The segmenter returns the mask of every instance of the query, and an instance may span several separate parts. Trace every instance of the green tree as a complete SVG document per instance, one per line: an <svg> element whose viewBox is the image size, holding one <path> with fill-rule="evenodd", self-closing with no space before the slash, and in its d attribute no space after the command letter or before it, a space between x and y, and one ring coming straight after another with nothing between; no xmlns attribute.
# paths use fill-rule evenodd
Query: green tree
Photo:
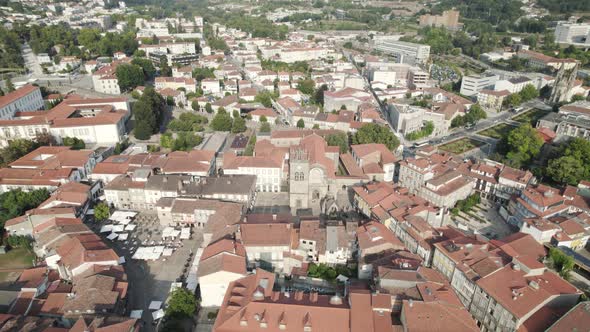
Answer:
<svg viewBox="0 0 590 332"><path fill-rule="evenodd" d="M301 80L298 82L297 89L302 93L308 95L310 95L314 93L315 81L311 79L303 79L305 80Z"/></svg>
<svg viewBox="0 0 590 332"><path fill-rule="evenodd" d="M110 209L108 205L104 203L100 202L102 203L97 204L94 209L94 215L96 220L98 221L102 221L108 219L110 216Z"/></svg>
<svg viewBox="0 0 590 332"><path fill-rule="evenodd" d="M135 118L135 129L134 134L136 138L144 140L149 138L153 134L158 132L162 123L163 122L166 110L166 100L151 87L147 87L138 101L134 103L132 111Z"/></svg>
<svg viewBox="0 0 590 332"><path fill-rule="evenodd" d="M197 306L197 302L195 296L191 292L184 288L177 288L171 293L168 301L168 305L166 309L166 315L171 317L180 318L191 318L194 314L196 310Z"/></svg>
<svg viewBox="0 0 590 332"><path fill-rule="evenodd" d="M193 100L191 103L191 108L195 111L199 111L200 107L199 109L199 104L197 100Z"/></svg>
<svg viewBox="0 0 590 332"><path fill-rule="evenodd" d="M388 127L373 123L369 123L361 127L352 137L352 143L357 144L380 143L386 145L389 150L394 150L398 147L400 143L398 139Z"/></svg>
<svg viewBox="0 0 590 332"><path fill-rule="evenodd" d="M119 64L116 69L116 76L118 80L119 85L122 91L129 91L136 87L144 84L145 80L144 73L143 69L139 66L130 64Z"/></svg>
<svg viewBox="0 0 590 332"><path fill-rule="evenodd" d="M261 115L259 118L259 121L262 122L268 122L268 120L266 116L265 115Z"/></svg>
<svg viewBox="0 0 590 332"><path fill-rule="evenodd" d="M515 93L510 95L504 100L505 107L510 105L513 106L517 106L521 104L522 102L522 98L520 94L519 93Z"/></svg>
<svg viewBox="0 0 590 332"><path fill-rule="evenodd" d="M241 117L237 117L235 118L234 118L231 130L232 133L241 133L246 131L246 124L245 120Z"/></svg>
<svg viewBox="0 0 590 332"><path fill-rule="evenodd" d="M49 192L45 189L40 189L27 192L18 189L5 192L0 195L0 229L4 228L4 223L8 220L23 215L28 210L38 207L42 202L49 198Z"/></svg>
<svg viewBox="0 0 590 332"><path fill-rule="evenodd" d="M333 134L330 134L325 137L326 142L330 146L338 146L340 150L340 153L344 153L348 152L349 146L349 142L348 135L345 133L337 133Z"/></svg>
<svg viewBox="0 0 590 332"><path fill-rule="evenodd" d="M268 122L264 122L262 123L261 123L259 131L262 133L269 133L271 132L271 128L269 123Z"/></svg>
<svg viewBox="0 0 590 332"><path fill-rule="evenodd" d="M324 92L328 90L328 86L325 84L322 85L316 89L312 97L312 102L318 105L324 106Z"/></svg>
<svg viewBox="0 0 590 332"><path fill-rule="evenodd" d="M266 108L272 107L272 100L276 98L277 96L275 93L267 91L261 91L255 96L255 100L253 101L260 103L266 107L268 107Z"/></svg>
<svg viewBox="0 0 590 332"><path fill-rule="evenodd" d="M549 253L549 258L550 262L553 267L559 274L563 278L568 279L569 273L573 270L574 264L574 259L560 250L556 248L550 248Z"/></svg>
<svg viewBox="0 0 590 332"><path fill-rule="evenodd" d="M516 167L520 167L528 163L533 157L537 156L544 143L542 138L535 128L533 128L530 124L526 123L513 130L508 134L507 141L508 152L507 155L508 160Z"/></svg>
<svg viewBox="0 0 590 332"><path fill-rule="evenodd" d="M4 148L0 149L0 166L5 166L10 163L16 160L39 147L39 142L26 139L19 139L21 138L9 141L8 146Z"/></svg>
<svg viewBox="0 0 590 332"><path fill-rule="evenodd" d="M63 143L65 146L69 146L73 149L71 150L80 150L85 148L85 142L82 140L78 138L74 137L64 137L63 142Z"/></svg>
<svg viewBox="0 0 590 332"><path fill-rule="evenodd" d="M297 122L296 126L298 127L296 128L305 128L305 123L303 119L299 119Z"/></svg>
<svg viewBox="0 0 590 332"><path fill-rule="evenodd" d="M8 77L5 82L7 92L10 92L8 93L15 91L15 87L10 77Z"/></svg>
<svg viewBox="0 0 590 332"><path fill-rule="evenodd" d="M582 162L583 161L572 156L562 156L562 157L550 160L548 164L547 171L547 175L551 177L555 181L562 184L567 184L575 186L582 180L584 179L584 175L586 175L586 171Z"/></svg>
<svg viewBox="0 0 590 332"><path fill-rule="evenodd" d="M539 96L539 92L533 85L529 84L527 84L519 93L519 94L521 98L522 102L525 102L533 99L538 97Z"/></svg>
<svg viewBox="0 0 590 332"><path fill-rule="evenodd" d="M232 129L232 125L233 121L231 116L225 111L220 109L212 120L210 126L213 130L218 131L229 131Z"/></svg>
<svg viewBox="0 0 590 332"><path fill-rule="evenodd" d="M213 111L211 104L208 101L205 105L205 109L207 113L212 113Z"/></svg>
<svg viewBox="0 0 590 332"><path fill-rule="evenodd" d="M156 74L156 70L152 63L149 59L137 57L132 60L131 64L141 67L144 74L144 79L148 79L152 77Z"/></svg>

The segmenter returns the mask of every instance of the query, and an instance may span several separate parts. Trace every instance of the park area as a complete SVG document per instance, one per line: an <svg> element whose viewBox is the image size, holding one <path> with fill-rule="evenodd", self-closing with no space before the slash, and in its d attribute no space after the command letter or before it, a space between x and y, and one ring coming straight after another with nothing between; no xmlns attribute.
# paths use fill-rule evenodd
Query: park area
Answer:
<svg viewBox="0 0 590 332"><path fill-rule="evenodd" d="M456 154L461 154L471 150L480 147L486 143L469 138L465 137L460 139L447 143L438 147L441 150Z"/></svg>
<svg viewBox="0 0 590 332"><path fill-rule="evenodd" d="M529 123L534 127L535 127L539 119L540 119L551 112L550 110L534 109L532 109L528 111L512 118L512 120L522 123Z"/></svg>
<svg viewBox="0 0 590 332"><path fill-rule="evenodd" d="M502 123L497 125L479 132L477 134L488 137L496 139L501 139L507 136L510 131L516 128L515 126L508 124Z"/></svg>

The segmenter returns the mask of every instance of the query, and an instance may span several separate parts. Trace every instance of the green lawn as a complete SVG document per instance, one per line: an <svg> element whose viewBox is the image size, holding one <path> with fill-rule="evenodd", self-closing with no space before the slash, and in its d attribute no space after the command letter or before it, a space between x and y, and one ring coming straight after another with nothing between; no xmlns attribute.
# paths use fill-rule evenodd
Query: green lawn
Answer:
<svg viewBox="0 0 590 332"><path fill-rule="evenodd" d="M27 250L23 248L11 249L7 254L0 255L0 269L11 269L28 268L33 266L33 259L35 259L35 255Z"/></svg>
<svg viewBox="0 0 590 332"><path fill-rule="evenodd" d="M478 132L477 134L497 139L501 139L507 135L512 130L516 128L515 126L514 126L508 124L502 123L482 131Z"/></svg>
<svg viewBox="0 0 590 332"><path fill-rule="evenodd" d="M441 150L449 152L456 154L461 154L468 151L484 145L485 143L465 137L448 143L447 143L438 147Z"/></svg>
<svg viewBox="0 0 590 332"><path fill-rule="evenodd" d="M539 119L540 119L552 111L548 110L536 109L531 109L531 110L521 114L513 118L512 119L512 120L523 123L529 123L534 127L535 127Z"/></svg>

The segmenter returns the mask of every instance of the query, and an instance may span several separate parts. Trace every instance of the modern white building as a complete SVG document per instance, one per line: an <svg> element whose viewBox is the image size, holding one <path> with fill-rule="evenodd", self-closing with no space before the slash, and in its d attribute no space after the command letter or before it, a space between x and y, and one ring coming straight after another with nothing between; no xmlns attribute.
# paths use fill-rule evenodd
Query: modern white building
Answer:
<svg viewBox="0 0 590 332"><path fill-rule="evenodd" d="M590 46L590 23L575 23L559 22L555 29L555 42L562 44L571 44L579 46Z"/></svg>
<svg viewBox="0 0 590 332"><path fill-rule="evenodd" d="M377 50L395 57L399 63L404 63L412 65L425 65L430 56L430 45L419 44L388 39L389 38L375 38L374 43L374 48Z"/></svg>
<svg viewBox="0 0 590 332"><path fill-rule="evenodd" d="M481 90L488 89L493 89L495 82L499 80L499 76L492 74L483 74L481 75L467 75L462 78L460 93L466 96L476 96Z"/></svg>

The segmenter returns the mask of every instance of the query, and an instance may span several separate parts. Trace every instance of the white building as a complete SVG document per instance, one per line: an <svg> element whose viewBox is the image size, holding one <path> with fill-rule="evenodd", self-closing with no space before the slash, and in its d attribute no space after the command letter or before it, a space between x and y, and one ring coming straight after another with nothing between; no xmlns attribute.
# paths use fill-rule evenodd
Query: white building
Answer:
<svg viewBox="0 0 590 332"><path fill-rule="evenodd" d="M210 94L217 95L221 93L221 87L218 79L203 79L201 82L201 88L205 94Z"/></svg>
<svg viewBox="0 0 590 332"><path fill-rule="evenodd" d="M81 139L87 144L96 144L113 145L121 141L126 134L125 124L130 114L129 106L126 98L105 98L101 99L67 99L49 111L38 114L34 112L18 112L11 120L0 120L0 146L6 146L10 140L17 138L34 139L39 133L50 133L61 144L63 137L76 137Z"/></svg>
<svg viewBox="0 0 590 332"><path fill-rule="evenodd" d="M462 78L460 93L466 96L473 96L477 95L479 91L486 89L493 89L495 82L499 80L499 76L492 74L484 74L480 75L467 75Z"/></svg>
<svg viewBox="0 0 590 332"><path fill-rule="evenodd" d="M562 44L572 44L578 46L590 46L590 23L573 23L559 22L555 29L555 42Z"/></svg>
<svg viewBox="0 0 590 332"><path fill-rule="evenodd" d="M523 76L519 77L513 78L506 80L497 80L494 86L494 90L498 91L507 90L512 94L517 93L523 90L525 86L530 84L534 85L533 81L526 77Z"/></svg>
<svg viewBox="0 0 590 332"><path fill-rule="evenodd" d="M374 48L377 50L395 57L399 63L403 63L413 65L425 65L430 56L430 46L428 45L412 43L389 39L386 37L382 38L376 37L374 41Z"/></svg>
<svg viewBox="0 0 590 332"><path fill-rule="evenodd" d="M44 106L43 99L39 87L28 84L20 88L3 96L0 96L0 119L12 119L16 112L32 111L41 110Z"/></svg>

